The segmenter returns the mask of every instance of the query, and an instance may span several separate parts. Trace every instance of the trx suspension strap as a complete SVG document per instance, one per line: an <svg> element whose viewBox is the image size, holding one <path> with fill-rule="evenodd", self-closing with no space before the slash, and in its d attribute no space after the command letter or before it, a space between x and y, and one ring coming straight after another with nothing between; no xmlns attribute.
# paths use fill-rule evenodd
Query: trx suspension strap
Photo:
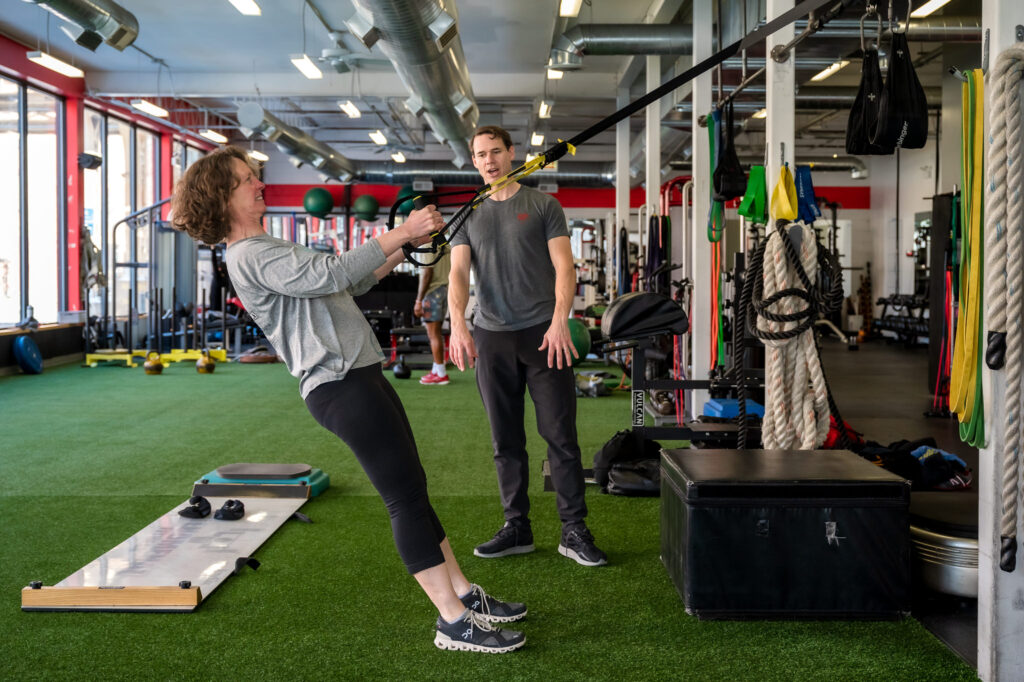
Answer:
<svg viewBox="0 0 1024 682"><path fill-rule="evenodd" d="M431 247L417 250L434 253L457 233L473 210L492 194L561 158L567 153L574 154L576 148L593 137L629 117L744 50L758 44L771 35L800 18L815 12L825 5L832 4L835 9L851 4L851 0L803 0L787 11L641 97L596 123L567 141L562 140L533 159L493 182L466 192L472 195L438 233L433 234ZM416 264L422 264L411 256L415 249L406 245L402 247L407 259ZM393 210L387 228L394 229L394 212ZM420 197L424 203L429 203L434 194ZM837 12L828 12L830 18ZM450 233L446 239L444 233Z"/></svg>
<svg viewBox="0 0 1024 682"><path fill-rule="evenodd" d="M1024 176L1021 160L1024 149L1021 107L1021 86L1024 81L1024 48L1015 46L1001 52L990 75L990 141L987 172L988 182L985 211L986 233L986 307L989 317L989 330L985 359L990 370L1004 370L1003 402L1004 414L1001 453L997 437L992 449L1001 454L1002 465L1000 534L1001 544L999 567L1008 572L1015 570L1020 461L1024 440L1021 429L1022 359L1024 352L1024 332L1022 328L1024 272L1022 240L1024 236L1024 198L1021 194Z"/></svg>
<svg viewBox="0 0 1024 682"><path fill-rule="evenodd" d="M950 385L950 409L956 413L960 422L960 439L974 446L983 446L985 441L981 381L981 355L982 259L983 255L982 224L983 104L984 99L982 70L978 69L964 74L966 79L963 85L962 190L962 217L963 233L961 242L960 307Z"/></svg>

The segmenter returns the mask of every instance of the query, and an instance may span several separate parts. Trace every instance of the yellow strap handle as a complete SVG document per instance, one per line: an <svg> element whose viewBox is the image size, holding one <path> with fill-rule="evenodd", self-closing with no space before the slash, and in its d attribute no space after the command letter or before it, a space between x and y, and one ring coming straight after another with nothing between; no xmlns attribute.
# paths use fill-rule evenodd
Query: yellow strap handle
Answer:
<svg viewBox="0 0 1024 682"><path fill-rule="evenodd" d="M783 165L780 171L780 177L772 193L770 209L771 216L774 221L780 220L795 221L798 215L798 199L794 179L788 165Z"/></svg>

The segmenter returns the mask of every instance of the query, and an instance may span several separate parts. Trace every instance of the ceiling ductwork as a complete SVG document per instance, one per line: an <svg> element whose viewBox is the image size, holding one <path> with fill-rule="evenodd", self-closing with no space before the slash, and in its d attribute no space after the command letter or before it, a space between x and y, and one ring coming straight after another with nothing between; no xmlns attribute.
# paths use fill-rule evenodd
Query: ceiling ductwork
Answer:
<svg viewBox="0 0 1024 682"><path fill-rule="evenodd" d="M42 7L72 25L61 27L76 43L93 51L104 42L120 51L132 44L138 35L138 21L132 13L110 0L23 0Z"/></svg>
<svg viewBox="0 0 1024 682"><path fill-rule="evenodd" d="M574 70L582 68L583 54L598 55L679 55L692 53L692 30L690 25L672 24L632 24L628 25L578 24L561 35L553 44L547 68L561 70Z"/></svg>
<svg viewBox="0 0 1024 682"><path fill-rule="evenodd" d="M382 162L360 162L357 174L359 181L370 183L400 185L410 184L418 180L430 180L437 186L478 187L484 182L475 168L456 169L446 162L425 162L398 164ZM580 162L559 162L558 171L545 170L534 173L520 182L527 185L555 183L561 186L584 187L608 187L614 183L614 169L612 164Z"/></svg>
<svg viewBox="0 0 1024 682"><path fill-rule="evenodd" d="M583 55L683 55L692 53L692 26L688 24L635 24L623 25L601 24L578 24L554 40L547 67L565 71L582 69ZM981 42L981 25L977 19L953 17L929 17L910 21L907 36L909 40L945 42ZM817 39L860 38L860 22L856 20L833 20L809 37ZM807 20L795 21L794 29L799 34L807 28ZM763 58L748 60L748 67L757 68L765 64ZM870 23L866 28L866 35L874 36ZM797 66L803 65L798 57ZM883 38L890 34L884 30ZM740 63L734 59L730 65Z"/></svg>
<svg viewBox="0 0 1024 682"><path fill-rule="evenodd" d="M982 36L980 19L946 16L940 17L912 18L906 32L908 41L926 42L981 42ZM860 38L860 21L855 19L838 19L832 21L813 35L817 38L825 39ZM872 39L875 35L877 24L867 21L865 25L865 37ZM795 22L795 29L798 33L805 29L807 24L805 20ZM883 28L883 39L888 39L891 33ZM901 21L900 30L905 25Z"/></svg>
<svg viewBox="0 0 1024 682"><path fill-rule="evenodd" d="M350 32L368 48L377 45L391 61L398 75L410 93L406 105L413 114L424 117L437 140L450 148L455 155L454 164L460 168L469 161L470 153L468 142L475 130L479 116L460 39L457 33L457 15L454 2L440 3L436 0L352 0L357 12L345 23Z"/></svg>
<svg viewBox="0 0 1024 682"><path fill-rule="evenodd" d="M239 125L244 135L249 138L256 134L261 135L291 157L292 163L297 167L308 164L326 177L349 183L356 175L357 170L352 161L338 152L328 145L317 140L305 132L286 124L255 102L246 102L239 106L237 114Z"/></svg>
<svg viewBox="0 0 1024 682"><path fill-rule="evenodd" d="M844 171L850 171L852 179L866 179L870 174L864 161L857 157L851 156L845 156L837 158L797 158L796 165L811 166L813 171L825 172ZM677 171L691 171L692 163L688 160L678 159L670 162L669 167ZM764 163L764 159L748 158L739 158L744 170L748 172L752 165L760 165Z"/></svg>

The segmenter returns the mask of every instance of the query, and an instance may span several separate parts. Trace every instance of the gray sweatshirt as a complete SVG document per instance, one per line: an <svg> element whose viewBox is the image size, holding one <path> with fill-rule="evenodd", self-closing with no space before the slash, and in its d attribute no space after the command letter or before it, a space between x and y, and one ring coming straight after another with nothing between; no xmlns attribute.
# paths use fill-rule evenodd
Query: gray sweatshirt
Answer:
<svg viewBox="0 0 1024 682"><path fill-rule="evenodd" d="M378 282L372 271L384 264L386 259L377 241L372 240L341 255L333 255L314 251L300 245L264 234L238 241L227 247L225 259L232 284L247 311L285 362L290 373L299 378L301 395L304 399L318 384L343 379L349 370L382 362L383 353L367 321L352 297L364 293Z"/></svg>

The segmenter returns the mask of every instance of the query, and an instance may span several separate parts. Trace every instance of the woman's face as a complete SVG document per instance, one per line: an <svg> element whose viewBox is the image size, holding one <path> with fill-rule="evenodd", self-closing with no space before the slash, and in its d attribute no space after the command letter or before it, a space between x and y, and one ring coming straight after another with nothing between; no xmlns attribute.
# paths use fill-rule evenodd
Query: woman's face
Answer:
<svg viewBox="0 0 1024 682"><path fill-rule="evenodd" d="M242 160L235 158L232 161L233 171L237 185L232 192L230 197L229 206L232 222L250 222L254 220L258 221L267 212L263 197L263 191L265 184L260 181L250 167Z"/></svg>

